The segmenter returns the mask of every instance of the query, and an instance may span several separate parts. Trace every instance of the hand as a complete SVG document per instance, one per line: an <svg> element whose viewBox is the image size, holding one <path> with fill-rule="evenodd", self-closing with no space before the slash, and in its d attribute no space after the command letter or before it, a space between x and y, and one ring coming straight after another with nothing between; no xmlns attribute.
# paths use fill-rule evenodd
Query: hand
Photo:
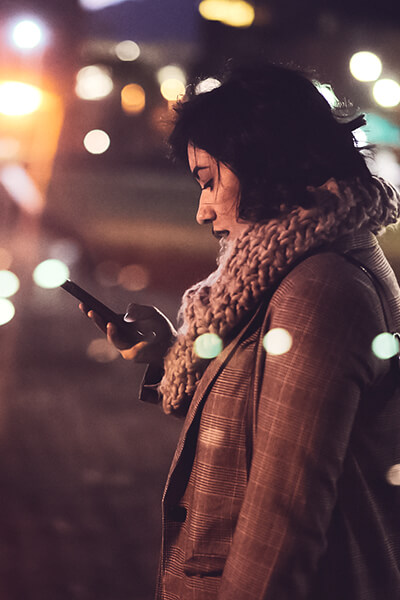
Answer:
<svg viewBox="0 0 400 600"><path fill-rule="evenodd" d="M132 346L124 340L121 333L116 325L112 323L105 323L103 319L92 310L88 311L84 305L80 303L79 307L83 313L93 320L95 324L101 331L107 335L107 340L115 346L126 360L134 360L135 362L162 365L164 356L173 342L176 335L176 332L172 324L164 314L155 307L130 303L128 307L126 314L123 319L127 323L132 323L136 330L143 336L143 340Z"/></svg>

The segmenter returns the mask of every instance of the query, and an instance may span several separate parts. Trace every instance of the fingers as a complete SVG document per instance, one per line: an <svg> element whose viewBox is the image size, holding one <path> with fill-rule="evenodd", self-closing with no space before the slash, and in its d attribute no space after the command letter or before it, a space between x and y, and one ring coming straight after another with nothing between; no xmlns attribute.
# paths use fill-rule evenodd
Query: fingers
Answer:
<svg viewBox="0 0 400 600"><path fill-rule="evenodd" d="M79 308L83 314L92 320L98 329L104 333L106 333L106 324L103 319L102 319L92 310L88 310L86 306L82 303L79 303Z"/></svg>
<svg viewBox="0 0 400 600"><path fill-rule="evenodd" d="M108 341L112 344L119 350L124 350L129 348L133 345L121 339L118 329L113 323L109 322L106 327L106 332Z"/></svg>

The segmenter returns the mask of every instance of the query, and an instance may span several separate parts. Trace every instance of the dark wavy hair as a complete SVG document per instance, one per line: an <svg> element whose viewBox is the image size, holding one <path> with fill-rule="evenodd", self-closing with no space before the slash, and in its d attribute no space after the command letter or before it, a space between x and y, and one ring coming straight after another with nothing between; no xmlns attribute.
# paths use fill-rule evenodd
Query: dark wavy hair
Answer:
<svg viewBox="0 0 400 600"><path fill-rule="evenodd" d="M222 85L206 92L196 93L198 81L188 86L185 97L175 105L175 119L169 140L170 156L187 160L187 143L206 151L219 162L229 167L239 179L241 190L237 216L251 222L262 222L295 206L311 206L314 196L307 190L308 186L319 186L332 177L341 180L358 177L365 182L370 180L371 176L360 150L356 147L352 131L365 123L362 115L349 122L349 115L336 116L332 108L306 74L286 67L269 64L263 66L230 68L220 80Z"/></svg>

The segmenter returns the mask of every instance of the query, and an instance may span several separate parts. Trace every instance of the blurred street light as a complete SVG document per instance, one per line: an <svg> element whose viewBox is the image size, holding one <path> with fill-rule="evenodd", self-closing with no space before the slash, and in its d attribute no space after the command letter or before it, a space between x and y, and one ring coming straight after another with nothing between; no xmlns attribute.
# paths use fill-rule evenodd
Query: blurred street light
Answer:
<svg viewBox="0 0 400 600"><path fill-rule="evenodd" d="M0 270L0 298L7 298L14 295L18 290L20 286L20 281L16 274L8 270Z"/></svg>
<svg viewBox="0 0 400 600"><path fill-rule="evenodd" d="M76 77L76 85L75 89L76 93L81 99L90 100L99 100L109 95L113 89L114 85L108 69L105 67L97 65L90 65L79 70Z"/></svg>
<svg viewBox="0 0 400 600"><path fill-rule="evenodd" d="M103 154L109 148L110 144L110 138L108 134L102 130L96 129L92 130L85 135L83 143L87 151L92 154Z"/></svg>
<svg viewBox="0 0 400 600"><path fill-rule="evenodd" d="M129 114L138 114L144 110L146 103L146 96L143 87L137 84L132 83L124 86L121 92L121 104L124 111Z"/></svg>
<svg viewBox="0 0 400 600"><path fill-rule="evenodd" d="M249 27L253 24L255 17L255 10L251 3L244 0L201 0L199 7L199 11L203 19L219 21L229 26L243 28Z"/></svg>
<svg viewBox="0 0 400 600"><path fill-rule="evenodd" d="M4 325L12 320L15 314L15 308L13 304L10 300L2 298L0 298L0 326Z"/></svg>
<svg viewBox="0 0 400 600"><path fill-rule="evenodd" d="M16 81L3 81L0 85L0 113L1 113L7 116L18 116L27 115L36 111L41 105L43 97L40 89L32 85Z"/></svg>
<svg viewBox="0 0 400 600"><path fill-rule="evenodd" d="M13 42L18 48L30 50L40 46L44 40L44 29L41 23L32 19L23 19L16 23L13 28L11 33Z"/></svg>
<svg viewBox="0 0 400 600"><path fill-rule="evenodd" d="M58 287L68 279L69 275L69 270L66 264L59 260L55 259L49 259L42 262L34 269L33 276L34 282L40 287L47 289L52 289Z"/></svg>
<svg viewBox="0 0 400 600"><path fill-rule="evenodd" d="M376 102L381 106L387 108L391 108L397 106L400 102L400 87L399 83L392 79L381 79L376 82L373 88L373 95Z"/></svg>
<svg viewBox="0 0 400 600"><path fill-rule="evenodd" d="M351 73L355 79L366 82L371 81L376 81L379 77L382 71L382 63L379 57L374 53L367 51L361 51L356 53L351 57L349 65Z"/></svg>
<svg viewBox="0 0 400 600"><path fill-rule="evenodd" d="M140 55L140 48L138 44L131 40L125 40L118 43L115 47L115 53L118 59L122 61L134 61L138 59Z"/></svg>

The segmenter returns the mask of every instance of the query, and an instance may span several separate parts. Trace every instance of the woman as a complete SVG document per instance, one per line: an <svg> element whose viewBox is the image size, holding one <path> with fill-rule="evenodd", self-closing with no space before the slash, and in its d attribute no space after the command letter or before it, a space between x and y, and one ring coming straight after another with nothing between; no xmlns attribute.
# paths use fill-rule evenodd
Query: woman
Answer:
<svg viewBox="0 0 400 600"><path fill-rule="evenodd" d="M187 158L192 173L201 186L197 223L210 225L222 243L217 271L184 293L178 333L155 308L130 305L126 318L154 337L129 349L120 344L115 326L108 325L108 336L127 359L150 362L141 398L162 401L165 412L186 417L163 497L163 541L157 598L167 600L392 600L400 596L400 568L399 488L395 476L399 455L399 404L394 401L397 372L393 360L376 357L370 346L380 333L400 329L400 291L394 275L374 237L399 218L399 196L392 186L370 174L351 132L363 123L362 117L347 123L336 118L326 100L303 74L280 67L268 65L260 69L243 69L229 73L218 88L197 95L194 86L176 107L176 119L170 141L174 157ZM203 334L214 334L222 343L222 351L210 360L198 355Z"/></svg>

